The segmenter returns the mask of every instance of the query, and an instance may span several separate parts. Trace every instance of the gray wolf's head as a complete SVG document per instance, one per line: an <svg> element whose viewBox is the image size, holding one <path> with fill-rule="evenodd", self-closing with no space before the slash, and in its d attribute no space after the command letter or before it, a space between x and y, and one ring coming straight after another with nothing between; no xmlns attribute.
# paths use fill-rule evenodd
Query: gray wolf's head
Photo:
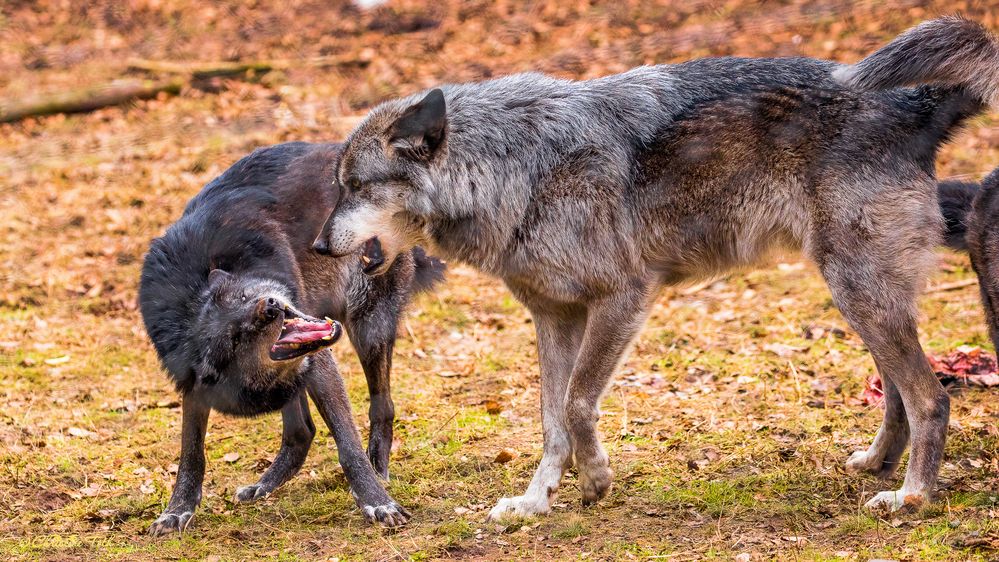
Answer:
<svg viewBox="0 0 999 562"><path fill-rule="evenodd" d="M434 89L419 101L407 100L389 102L377 108L358 126L345 143L335 179L342 193L340 201L328 219L313 246L320 253L337 256L352 254L362 248L361 258L364 272L374 275L385 273L398 255L423 241L422 219L430 209L428 202L435 190L430 169L442 159L446 148L447 122L444 94L440 89Z"/></svg>
<svg viewBox="0 0 999 562"><path fill-rule="evenodd" d="M330 346L340 337L342 327L334 321L313 318L292 307L286 289L274 281L232 274L215 268L210 274L208 285L192 327L188 344L196 348L194 370L199 382L206 386L241 387L259 391L285 384L294 379L305 356Z"/></svg>

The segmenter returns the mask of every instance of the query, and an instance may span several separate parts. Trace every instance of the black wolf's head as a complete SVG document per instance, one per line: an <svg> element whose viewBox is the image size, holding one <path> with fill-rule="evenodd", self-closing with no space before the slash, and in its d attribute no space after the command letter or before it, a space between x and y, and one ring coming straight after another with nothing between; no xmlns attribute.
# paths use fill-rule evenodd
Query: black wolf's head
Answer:
<svg viewBox="0 0 999 562"><path fill-rule="evenodd" d="M182 220L163 237L154 241L146 258L140 283L139 300L144 323L164 367L182 394L197 388L226 398L234 407L217 404L219 410L236 409L241 396L243 402L259 400L275 389L290 389L296 385L306 356L332 345L341 335L341 325L331 320L313 318L296 308L293 263L280 257L265 235L246 229L224 236L212 225ZM250 267L253 263L267 267Z"/></svg>
<svg viewBox="0 0 999 562"><path fill-rule="evenodd" d="M210 272L207 290L200 300L201 306L190 332L197 359L194 370L200 384L210 385L225 381L239 381L240 385L251 390L262 391L277 385L285 384L296 376L303 357L334 344L341 334L340 325L332 320L316 319L297 310L292 304L286 288L271 280L235 275L217 269Z"/></svg>
<svg viewBox="0 0 999 562"><path fill-rule="evenodd" d="M378 275L387 271L397 255L424 241L420 217L431 212L435 189L429 169L440 164L446 149L448 123L443 92L436 88L423 97L389 102L375 109L354 131L344 145L335 180L341 191L341 198L313 246L318 252L342 257L362 249L361 259L366 273Z"/></svg>

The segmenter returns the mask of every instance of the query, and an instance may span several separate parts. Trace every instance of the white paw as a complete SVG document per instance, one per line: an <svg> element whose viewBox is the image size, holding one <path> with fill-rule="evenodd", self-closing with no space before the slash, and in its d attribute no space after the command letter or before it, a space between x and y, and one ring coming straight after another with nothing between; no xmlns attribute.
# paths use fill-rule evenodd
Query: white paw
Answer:
<svg viewBox="0 0 999 562"><path fill-rule="evenodd" d="M361 508L365 518L370 523L378 523L386 527L397 527L406 523L412 515L404 508L395 502L377 506L365 505Z"/></svg>
<svg viewBox="0 0 999 562"><path fill-rule="evenodd" d="M872 511L882 511L895 512L903 509L908 510L915 510L929 503L929 498L926 493L912 492L907 492L904 488L896 491L883 491L878 493L870 500L865 504L865 508Z"/></svg>
<svg viewBox="0 0 999 562"><path fill-rule="evenodd" d="M488 522L499 522L525 518L533 516L546 514L550 512L550 507L547 498L541 498L526 495L510 498L501 498L496 505L490 512L487 518Z"/></svg>
<svg viewBox="0 0 999 562"><path fill-rule="evenodd" d="M882 461L878 459L868 451L856 451L852 453L846 462L845 466L848 471L853 472L876 472L880 470L882 466Z"/></svg>

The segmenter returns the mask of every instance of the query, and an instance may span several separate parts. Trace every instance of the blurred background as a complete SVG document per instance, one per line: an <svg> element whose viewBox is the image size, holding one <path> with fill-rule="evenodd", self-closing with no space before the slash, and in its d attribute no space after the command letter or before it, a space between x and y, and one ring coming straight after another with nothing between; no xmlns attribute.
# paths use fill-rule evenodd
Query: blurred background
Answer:
<svg viewBox="0 0 999 562"><path fill-rule="evenodd" d="M261 508L233 513L231 490L267 466L277 444L276 420L213 420L205 501L196 538L157 544L141 535L168 497L178 450L179 405L146 339L136 308L137 275L149 241L179 217L187 200L234 161L257 147L288 140L341 140L372 105L444 82L473 81L532 69L576 80L703 56L810 56L852 63L917 22L958 12L999 31L999 1L663 0L274 1L136 0L124 1L2 0L0 15L0 554L28 558L283 557L445 557L580 556L597 548L598 557L684 553L774 557L878 554L963 559L974 551L951 545L950 510L921 535L855 514L855 503L878 484L848 481L836 469L849 451L868 442L880 416L856 399L873 367L858 337L849 333L811 266L791 261L778 268L665 294L607 404L613 464L623 478L602 520L562 508L535 533L482 529L481 519L496 497L524 487L541 447L533 334L525 312L498 283L463 267L453 269L448 287L417 302L400 341L395 380L400 442L393 455L394 495L415 510L417 521L398 536L364 528L343 487L331 442L320 437L303 477L308 482ZM996 408L970 402L957 408L945 480L963 492L978 535L999 537L995 528ZM942 354L964 343L989 347L967 258L947 254L934 283L957 283L956 289L932 294L924 304L924 344ZM977 117L944 151L937 166L940 178L979 179L999 164L999 114ZM361 420L366 410L364 384L348 345L337 348ZM513 462L493 463L509 447ZM772 427L793 427L795 432L770 435Z"/></svg>

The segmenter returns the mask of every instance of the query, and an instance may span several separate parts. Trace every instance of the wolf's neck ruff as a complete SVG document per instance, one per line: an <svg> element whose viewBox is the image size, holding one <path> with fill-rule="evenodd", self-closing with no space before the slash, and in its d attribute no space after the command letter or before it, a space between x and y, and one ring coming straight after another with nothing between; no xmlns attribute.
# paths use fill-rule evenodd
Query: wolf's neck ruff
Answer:
<svg viewBox="0 0 999 562"><path fill-rule="evenodd" d="M566 81L532 73L515 75L480 84L449 85L442 88L449 101L447 138L442 157L428 166L432 191L418 198L413 213L446 219L432 221L426 232L427 238L449 256L492 272L501 266L505 252L528 217L533 200L539 196L537 185L559 173L567 158L589 148L609 164L603 171L617 178L615 190L629 183L631 170L613 163L627 161L635 149L652 143L658 130L670 122L682 108L674 89L676 80L669 66L641 67L622 74L582 82Z"/></svg>

